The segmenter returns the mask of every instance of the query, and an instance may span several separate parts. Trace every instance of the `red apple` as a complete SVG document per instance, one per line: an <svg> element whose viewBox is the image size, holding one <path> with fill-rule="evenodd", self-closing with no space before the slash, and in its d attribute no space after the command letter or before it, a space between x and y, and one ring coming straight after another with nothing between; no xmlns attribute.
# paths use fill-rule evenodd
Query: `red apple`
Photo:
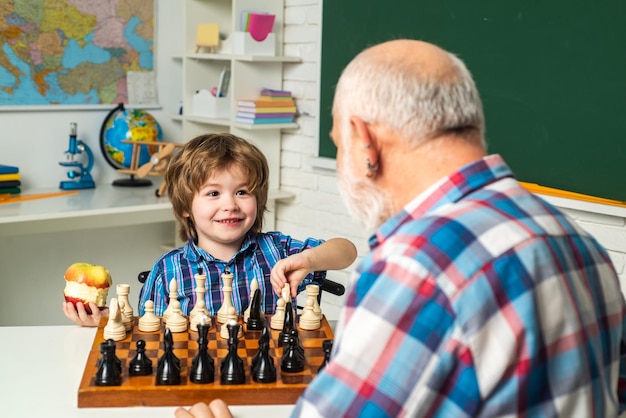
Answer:
<svg viewBox="0 0 626 418"><path fill-rule="evenodd" d="M81 262L70 265L66 270L64 276L66 283L64 291L65 301L73 303L75 307L77 302L83 302L86 312L91 314L91 310L88 303L93 302L100 308L106 307L107 298L109 289L112 284L112 280L109 271L103 266Z"/></svg>

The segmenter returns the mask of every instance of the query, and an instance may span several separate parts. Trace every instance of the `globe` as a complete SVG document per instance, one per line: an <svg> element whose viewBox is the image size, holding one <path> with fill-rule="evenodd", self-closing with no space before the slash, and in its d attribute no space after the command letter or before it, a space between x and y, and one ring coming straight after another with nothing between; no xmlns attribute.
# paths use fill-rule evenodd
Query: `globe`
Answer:
<svg viewBox="0 0 626 418"><path fill-rule="evenodd" d="M130 110L126 109L120 104L108 114L101 127L100 140L101 149L106 160L114 169L129 169L131 166L132 152L133 148L132 144L122 142L121 140L158 142L161 141L163 136L161 127L153 116L147 112L142 110L136 109ZM157 149L157 147L141 146L137 148L140 152L138 163L138 167L148 162L151 156Z"/></svg>

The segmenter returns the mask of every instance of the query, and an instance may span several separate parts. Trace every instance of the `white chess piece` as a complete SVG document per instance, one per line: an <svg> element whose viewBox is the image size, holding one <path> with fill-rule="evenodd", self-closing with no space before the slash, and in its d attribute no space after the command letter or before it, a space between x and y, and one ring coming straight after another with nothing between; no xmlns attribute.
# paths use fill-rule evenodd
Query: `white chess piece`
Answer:
<svg viewBox="0 0 626 418"><path fill-rule="evenodd" d="M172 333L178 333L187 331L187 325L188 327L187 319L183 316L179 307L181 303L178 303L178 306L174 306L166 324L166 327L169 328Z"/></svg>
<svg viewBox="0 0 626 418"><path fill-rule="evenodd" d="M190 316L189 320L190 324L190 329L193 331L198 331L198 325L202 323L203 320L205 325L211 325L211 319L205 303L204 300L196 301L196 304L194 308L197 307L197 312L194 316Z"/></svg>
<svg viewBox="0 0 626 418"><path fill-rule="evenodd" d="M236 323L238 318L237 317L236 311L234 307L230 307L229 312L225 321L220 329L220 336L225 339L229 339L228 327L227 329L227 324L234 322ZM240 325L238 332L238 338L243 338L243 331Z"/></svg>
<svg viewBox="0 0 626 418"><path fill-rule="evenodd" d="M128 297L130 289L130 285L126 284L118 284L116 288L118 303L119 304L122 316L122 321L125 327L126 331L130 331L132 328L134 320L134 313L129 301Z"/></svg>
<svg viewBox="0 0 626 418"><path fill-rule="evenodd" d="M234 276L227 267L224 272L221 276L222 281L223 299L222 305L218 311L216 316L217 322L222 324L227 322L228 318L228 313L233 306L232 299L232 285Z"/></svg>
<svg viewBox="0 0 626 418"><path fill-rule="evenodd" d="M247 308L244 313L243 320L246 324L248 320L250 315L252 299L256 290L260 288L259 287L258 282L256 278L253 278L250 284L249 303L248 307Z"/></svg>
<svg viewBox="0 0 626 418"><path fill-rule="evenodd" d="M300 317L299 324L300 328L304 330L313 330L317 329L321 327L321 323L319 318L314 311L314 301L312 298L308 298L302 314Z"/></svg>
<svg viewBox="0 0 626 418"><path fill-rule="evenodd" d="M169 303L166 309L163 313L162 317L163 319L163 323L166 324L168 319L171 314L175 304L175 302L178 302L178 307L180 307L180 303L178 300L177 290L178 290L176 281L174 278L170 280Z"/></svg>
<svg viewBox="0 0 626 418"><path fill-rule="evenodd" d="M146 332L151 332L160 331L161 319L154 314L154 304L152 300L147 300L144 305L144 310L145 312L143 316L139 318L138 323L138 327L139 331Z"/></svg>
<svg viewBox="0 0 626 418"><path fill-rule="evenodd" d="M284 326L285 314L285 302L282 297L277 300L275 314L271 317L270 324L270 328L280 330L282 330Z"/></svg>
<svg viewBox="0 0 626 418"><path fill-rule="evenodd" d="M123 340L126 336L126 330L123 323L119 305L117 299L118 298L112 298L110 302L109 315L108 321L103 330L103 335L104 339L111 339L115 341Z"/></svg>
<svg viewBox="0 0 626 418"><path fill-rule="evenodd" d="M201 271L199 268L199 272L194 276L196 285L195 289L196 297L196 301L193 308L189 314L189 321L191 330L197 331L197 326L199 323L200 317L204 316L208 317L209 313L206 307L205 298L204 296L206 292L205 285L206 279L206 275L200 273Z"/></svg>
<svg viewBox="0 0 626 418"><path fill-rule="evenodd" d="M282 299L284 300L285 304L291 301L292 301L291 296L291 292L289 283L285 283L285 284L283 287L281 294Z"/></svg>
<svg viewBox="0 0 626 418"><path fill-rule="evenodd" d="M323 316L321 308L318 302L318 297L320 289L321 288L317 285L307 285L306 288L307 297L312 299L314 303L313 304L313 309L315 313L318 317L321 322Z"/></svg>

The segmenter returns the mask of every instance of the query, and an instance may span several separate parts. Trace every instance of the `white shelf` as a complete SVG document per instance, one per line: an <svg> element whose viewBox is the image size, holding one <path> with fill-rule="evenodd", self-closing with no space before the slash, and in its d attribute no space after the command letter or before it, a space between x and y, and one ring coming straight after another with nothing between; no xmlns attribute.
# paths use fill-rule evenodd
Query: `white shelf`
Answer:
<svg viewBox="0 0 626 418"><path fill-rule="evenodd" d="M232 61L255 62L268 62L291 63L298 63L302 61L300 57L284 56L272 56L250 55L220 54L202 53L196 53L192 54L189 54L185 57L196 60Z"/></svg>
<svg viewBox="0 0 626 418"><path fill-rule="evenodd" d="M270 173L269 180L269 190L279 191L280 185L281 130L300 128L297 123L262 125L253 125L236 122L237 100L257 98L263 88L279 89L283 88L283 64L288 63L302 63L301 57L284 56L283 40L284 22L284 0L261 2L254 0L183 0L184 28L184 44L182 49L183 85L183 138L187 141L199 135L223 130L245 138L255 144L267 158ZM256 48L248 46L244 49L234 48L235 34L239 29L242 11L253 11L275 14L275 23L272 31L275 42L275 55L262 55L269 48ZM194 94L201 90L209 90L218 85L221 73L226 69L230 69L230 83L224 104L228 106L230 117L222 118L205 117L194 114L193 103ZM219 25L220 36L222 40L215 50L196 48L197 26L204 23L215 23ZM264 224L270 228L275 224L274 201L269 201L268 206L270 211ZM235 54L231 52L245 52L245 54Z"/></svg>

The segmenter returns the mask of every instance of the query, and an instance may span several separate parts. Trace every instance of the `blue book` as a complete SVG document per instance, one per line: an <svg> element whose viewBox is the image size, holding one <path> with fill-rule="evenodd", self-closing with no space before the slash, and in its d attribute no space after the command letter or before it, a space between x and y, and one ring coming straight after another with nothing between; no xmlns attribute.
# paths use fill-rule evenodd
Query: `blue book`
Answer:
<svg viewBox="0 0 626 418"><path fill-rule="evenodd" d="M18 173L18 167L13 166L5 165L0 164L0 174L9 174Z"/></svg>
<svg viewBox="0 0 626 418"><path fill-rule="evenodd" d="M256 119L251 118L247 118L237 117L235 121L239 123L254 124L282 124L293 123L293 117L283 118L261 118L263 119L255 118Z"/></svg>

